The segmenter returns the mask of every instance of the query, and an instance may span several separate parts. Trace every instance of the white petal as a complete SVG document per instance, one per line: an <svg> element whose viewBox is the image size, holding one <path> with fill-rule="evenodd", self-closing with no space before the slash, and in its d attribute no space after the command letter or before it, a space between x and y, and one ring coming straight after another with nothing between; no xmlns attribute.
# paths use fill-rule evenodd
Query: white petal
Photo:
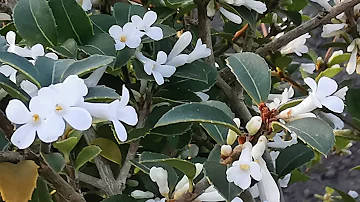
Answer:
<svg viewBox="0 0 360 202"><path fill-rule="evenodd" d="M192 35L191 32L187 31L186 32L182 34L175 44L173 48L170 53L169 52L168 59L169 61L173 59L174 57L178 55L190 44L192 39Z"/></svg>
<svg viewBox="0 0 360 202"><path fill-rule="evenodd" d="M152 62L150 61L144 64L144 70L146 74L151 75L153 72L153 68L155 64L155 62Z"/></svg>
<svg viewBox="0 0 360 202"><path fill-rule="evenodd" d="M340 118L335 115L331 113L322 113L325 117L327 119L331 121L331 123L332 121L334 125L334 129L343 129L345 125L344 124L344 123Z"/></svg>
<svg viewBox="0 0 360 202"><path fill-rule="evenodd" d="M258 13L263 14L267 9L266 4L263 3L259 1L246 1L248 2L244 5L247 7L251 9L256 11Z"/></svg>
<svg viewBox="0 0 360 202"><path fill-rule="evenodd" d="M175 67L167 65L157 65L154 70L160 73L163 77L168 78L170 77L175 73L176 69Z"/></svg>
<svg viewBox="0 0 360 202"><path fill-rule="evenodd" d="M353 40L347 48L347 52L351 52L355 49L356 45L356 40Z"/></svg>
<svg viewBox="0 0 360 202"><path fill-rule="evenodd" d="M156 12L152 11L147 11L149 12L146 12L143 18L143 21L145 25L150 27L153 23L154 24L157 19L157 15Z"/></svg>
<svg viewBox="0 0 360 202"><path fill-rule="evenodd" d="M262 173L261 172L260 167L257 163L253 162L251 162L250 165L250 174L255 180L260 181L262 177Z"/></svg>
<svg viewBox="0 0 360 202"><path fill-rule="evenodd" d="M123 34L128 37L133 35L139 31L136 29L136 25L130 22L129 22L127 23L123 26Z"/></svg>
<svg viewBox="0 0 360 202"><path fill-rule="evenodd" d="M280 187L286 188L287 187L289 182L290 182L291 177L291 173L290 173L286 175L281 179L279 181Z"/></svg>
<svg viewBox="0 0 360 202"><path fill-rule="evenodd" d="M41 44L37 44L33 46L32 45L31 52L31 56L34 60L35 59L40 56L44 56L45 55L44 48Z"/></svg>
<svg viewBox="0 0 360 202"><path fill-rule="evenodd" d="M7 77L11 76L10 75L15 73L15 76L17 71L17 70L12 67L8 65L2 65L0 68L0 73L1 73Z"/></svg>
<svg viewBox="0 0 360 202"><path fill-rule="evenodd" d="M318 83L318 87L316 93L316 97L319 98L325 97L330 95L332 94L337 90L338 86L335 80L332 79L324 76L325 77L321 77Z"/></svg>
<svg viewBox="0 0 360 202"><path fill-rule="evenodd" d="M167 60L167 56L165 52L161 51L159 51L157 55L156 63L159 64L164 64Z"/></svg>
<svg viewBox="0 0 360 202"><path fill-rule="evenodd" d="M71 126L75 129L78 130L85 130L89 129L92 123L92 118L88 111L85 110L85 109L78 107L71 107L65 110L67 111L63 114L63 117L67 122Z"/></svg>
<svg viewBox="0 0 360 202"><path fill-rule="evenodd" d="M353 74L356 68L357 58L356 59L357 55L357 48L355 48L352 52L351 56L347 65L346 68L347 73L351 75L352 74Z"/></svg>
<svg viewBox="0 0 360 202"><path fill-rule="evenodd" d="M237 197L236 197L230 202L243 202L243 200L241 198Z"/></svg>
<svg viewBox="0 0 360 202"><path fill-rule="evenodd" d="M240 127L240 124L241 122L239 118L234 118L233 120L238 128Z"/></svg>
<svg viewBox="0 0 360 202"><path fill-rule="evenodd" d="M35 139L35 135L36 131L32 124L25 124L17 129L13 134L11 138L11 142L20 149L24 149L29 147L34 141Z"/></svg>
<svg viewBox="0 0 360 202"><path fill-rule="evenodd" d="M212 17L214 16L216 12L215 7L214 0L210 0L207 6L207 15L208 17Z"/></svg>
<svg viewBox="0 0 360 202"><path fill-rule="evenodd" d="M162 75L160 75L162 74L156 71L153 71L153 75L157 84L160 85L164 84L164 79Z"/></svg>
<svg viewBox="0 0 360 202"><path fill-rule="evenodd" d="M261 157L259 160L258 158L258 162L260 166L262 174L263 174L262 180L258 183L259 187L259 191L264 193L260 193L260 196L265 196L268 202L279 202L280 200L280 193L276 183L268 170L265 162Z"/></svg>
<svg viewBox="0 0 360 202"><path fill-rule="evenodd" d="M140 45L141 41L141 38L139 36L135 35L129 37L128 38L125 43L129 48L136 48Z"/></svg>
<svg viewBox="0 0 360 202"><path fill-rule="evenodd" d="M206 192L202 194L198 197L197 197L195 201L204 201L208 202L213 201L225 201L225 199L218 193L219 192L215 190L215 191L210 192Z"/></svg>
<svg viewBox="0 0 360 202"><path fill-rule="evenodd" d="M61 117L54 113L52 113L52 114L48 116L46 120L42 123L41 127L37 130L40 141L41 140L44 142L48 143L56 141L60 136L62 136L65 131L65 122L62 117Z"/></svg>
<svg viewBox="0 0 360 202"><path fill-rule="evenodd" d="M315 64L313 63L302 63L299 68L306 72L310 74L313 74L315 70Z"/></svg>
<svg viewBox="0 0 360 202"><path fill-rule="evenodd" d="M112 120L112 122L114 126L114 128L116 132L117 136L120 141L126 141L127 139L127 132L125 128L122 123L121 123L117 120Z"/></svg>
<svg viewBox="0 0 360 202"><path fill-rule="evenodd" d="M143 21L141 17L137 15L133 15L132 17L131 15L131 22L140 30L144 29L144 25Z"/></svg>
<svg viewBox="0 0 360 202"><path fill-rule="evenodd" d="M320 103L330 110L337 113L342 113L344 109L344 105L343 101L339 98L335 96L330 96L326 98Z"/></svg>
<svg viewBox="0 0 360 202"><path fill-rule="evenodd" d="M166 61L166 65L175 66L173 67L178 67L183 65L187 63L188 57L188 55L186 54L181 54L176 56L170 60L169 59L167 63Z"/></svg>
<svg viewBox="0 0 360 202"><path fill-rule="evenodd" d="M46 52L45 57L50 58L54 60L58 60L58 56L54 53L47 53Z"/></svg>
<svg viewBox="0 0 360 202"><path fill-rule="evenodd" d="M124 84L122 87L122 92L121 99L119 105L119 107L125 107L129 102L130 98L129 91Z"/></svg>
<svg viewBox="0 0 360 202"><path fill-rule="evenodd" d="M119 40L123 32L122 28L120 26L116 25L112 25L109 29L109 33L111 37L112 36L115 40Z"/></svg>
<svg viewBox="0 0 360 202"><path fill-rule="evenodd" d="M142 199L153 198L154 196L155 195L151 192L147 191L146 192L139 190L136 190L132 191L130 195L132 195L130 196L136 199Z"/></svg>
<svg viewBox="0 0 360 202"><path fill-rule="evenodd" d="M53 110L53 106L48 100L41 98L43 97L36 96L32 98L31 99L29 104L29 108L32 113L38 114L41 118L42 119L46 119L46 118Z"/></svg>
<svg viewBox="0 0 360 202"><path fill-rule="evenodd" d="M27 108L20 100L14 99L12 100L10 100L7 107L5 111L7 118L12 122L16 124L22 124L27 123L30 119L31 121L31 114Z"/></svg>
<svg viewBox="0 0 360 202"><path fill-rule="evenodd" d="M155 63L156 62L144 56L143 53L137 50L135 52L135 57L140 61L143 63L147 63L147 62L151 61Z"/></svg>
<svg viewBox="0 0 360 202"><path fill-rule="evenodd" d="M126 44L122 42L121 42L118 40L116 40L115 47L116 50L121 50L125 48Z"/></svg>
<svg viewBox="0 0 360 202"><path fill-rule="evenodd" d="M251 155L252 147L251 143L247 142L246 141L243 145L243 149L240 155L239 160L239 161L233 163L246 162L251 162Z"/></svg>
<svg viewBox="0 0 360 202"><path fill-rule="evenodd" d="M129 125L133 125L132 126L136 125L138 121L138 117L135 109L131 106L125 106L125 107L117 109L117 116L118 120L119 120Z"/></svg>
<svg viewBox="0 0 360 202"><path fill-rule="evenodd" d="M13 45L15 44L16 40L16 33L12 31L8 31L10 32L7 32L6 36L6 40L8 44Z"/></svg>
<svg viewBox="0 0 360 202"><path fill-rule="evenodd" d="M92 5L91 0L83 0L82 7L84 11L88 11L92 9Z"/></svg>
<svg viewBox="0 0 360 202"><path fill-rule="evenodd" d="M229 11L228 11L222 7L220 7L219 11L228 19L233 22L237 24L241 24L242 20L241 17Z"/></svg>
<svg viewBox="0 0 360 202"><path fill-rule="evenodd" d="M208 101L210 97L210 96L205 93L201 92L195 92L196 95L203 101Z"/></svg>
<svg viewBox="0 0 360 202"><path fill-rule="evenodd" d="M235 176L234 184L235 184L244 190L250 187L251 183L251 179L249 173L247 172L238 172L236 178Z"/></svg>
<svg viewBox="0 0 360 202"><path fill-rule="evenodd" d="M76 75L71 75L67 77L63 82L64 85L63 86L68 88L69 91L75 91L79 96L83 96L87 95L88 91L88 89L83 79L80 78Z"/></svg>
<svg viewBox="0 0 360 202"><path fill-rule="evenodd" d="M161 28L159 27L151 27L147 29L145 33L147 36L156 41L161 40L163 37L163 32Z"/></svg>
<svg viewBox="0 0 360 202"><path fill-rule="evenodd" d="M311 88L312 92L316 93L317 89L317 84L315 80L309 77L308 77L304 79L304 82Z"/></svg>
<svg viewBox="0 0 360 202"><path fill-rule="evenodd" d="M336 96L343 100L345 100L345 97L347 92L349 88L346 86L342 88L335 93L334 92L334 96Z"/></svg>

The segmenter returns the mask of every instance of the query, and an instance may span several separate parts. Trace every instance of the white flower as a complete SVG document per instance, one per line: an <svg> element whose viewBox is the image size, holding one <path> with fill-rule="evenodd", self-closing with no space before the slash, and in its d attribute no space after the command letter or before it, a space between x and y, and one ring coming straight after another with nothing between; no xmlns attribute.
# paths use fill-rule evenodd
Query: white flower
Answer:
<svg viewBox="0 0 360 202"><path fill-rule="evenodd" d="M228 130L227 139L227 144L230 145L235 144L233 143L237 140L237 136L238 136L236 132L230 129ZM240 119L238 118L234 118L233 120L237 127L239 128L240 126Z"/></svg>
<svg viewBox="0 0 360 202"><path fill-rule="evenodd" d="M207 48L205 43L204 45L199 37L199 39L197 41L196 45L194 49L188 56L187 63L192 63L194 61L199 59L208 57L211 53L211 49Z"/></svg>
<svg viewBox="0 0 360 202"><path fill-rule="evenodd" d="M92 4L91 0L76 0L79 5L81 5L81 6L84 11L88 11L92 9Z"/></svg>
<svg viewBox="0 0 360 202"><path fill-rule="evenodd" d="M357 58L358 48L360 45L360 39L358 38L357 38L353 40L351 44L347 47L347 51L350 52L351 52L351 56L347 65L346 68L347 73L350 74L354 73L354 72L357 68L360 65L357 65Z"/></svg>
<svg viewBox="0 0 360 202"><path fill-rule="evenodd" d="M272 160L274 167L275 169L276 167L276 160L278 156L280 153L280 151L271 151L270 154L270 156Z"/></svg>
<svg viewBox="0 0 360 202"><path fill-rule="evenodd" d="M255 185L249 188L249 192L250 192L254 199L258 197L259 197L259 191L258 186L256 183Z"/></svg>
<svg viewBox="0 0 360 202"><path fill-rule="evenodd" d="M250 0L234 0L234 5L237 6L242 6L242 5L248 8L249 9L255 10L258 13L263 14L267 9L266 4L260 1Z"/></svg>
<svg viewBox="0 0 360 202"><path fill-rule="evenodd" d="M125 48L126 45L130 48L136 48L140 45L141 41L141 36L140 32L136 29L136 26L132 23L126 23L122 29L119 25L114 25L110 27L109 32L110 36L115 40L115 49L117 50L121 50Z"/></svg>
<svg viewBox="0 0 360 202"><path fill-rule="evenodd" d="M207 16L209 17L213 17L215 15L216 11L215 6L215 2L214 0L210 0L206 8L207 8Z"/></svg>
<svg viewBox="0 0 360 202"><path fill-rule="evenodd" d="M284 149L289 146L296 144L297 144L297 135L293 133L289 134L291 135L291 140L285 141L281 138L286 134L284 133L277 133L273 138L273 142L269 142L268 145L269 147L274 148Z"/></svg>
<svg viewBox="0 0 360 202"><path fill-rule="evenodd" d="M332 7L328 2L330 0L310 0L313 2L317 3L321 6L327 11L329 11L333 8Z"/></svg>
<svg viewBox="0 0 360 202"><path fill-rule="evenodd" d="M182 179L178 182L175 188L173 199L177 200L178 199L189 189L189 180L187 176L185 174ZM201 172L203 168L203 164L199 163L195 163L196 171L194 178L196 178Z"/></svg>
<svg viewBox="0 0 360 202"><path fill-rule="evenodd" d="M350 190L348 193L348 195L352 197L353 198L357 198L359 195L356 191Z"/></svg>
<svg viewBox="0 0 360 202"><path fill-rule="evenodd" d="M196 95L203 101L208 101L210 97L208 94L201 92L195 92Z"/></svg>
<svg viewBox="0 0 360 202"><path fill-rule="evenodd" d="M281 54L286 55L286 54L295 53L299 56L302 56L303 53L307 53L308 51L308 47L304 44L306 43L306 39L312 37L307 33L293 40L286 45L280 49Z"/></svg>
<svg viewBox="0 0 360 202"><path fill-rule="evenodd" d="M130 195L132 195L130 196L136 199L144 199L153 198L154 196L155 195L151 192L147 191L146 192L139 190L134 190L133 193L132 191Z"/></svg>
<svg viewBox="0 0 360 202"><path fill-rule="evenodd" d="M212 184L211 186L206 189L200 196L195 199L195 202L200 202L219 201L223 201L225 200L214 187Z"/></svg>
<svg viewBox="0 0 360 202"><path fill-rule="evenodd" d="M281 112L278 117L285 119L307 113L317 108L321 108L324 106L330 110L337 113L342 113L344 109L344 104L343 100L336 96L332 94L337 90L338 86L335 80L325 77L321 77L317 85L314 79L308 77L304 79L305 83L311 88L311 92L310 92L308 97L304 99L301 103L293 107L287 109Z"/></svg>
<svg viewBox="0 0 360 202"><path fill-rule="evenodd" d="M260 167L262 175L262 179L258 182L258 186L260 194L260 197L262 201L275 202L280 202L280 194L277 184L271 175L267 168L266 163L261 156L259 159L256 159Z"/></svg>
<svg viewBox="0 0 360 202"><path fill-rule="evenodd" d="M4 65L0 66L0 73L1 73L7 77L9 77L9 78L12 82L16 83L16 76L17 70L8 65Z"/></svg>
<svg viewBox="0 0 360 202"><path fill-rule="evenodd" d="M286 175L281 179L280 178L279 183L280 187L286 188L287 187L289 182L290 182L291 177L291 173L290 173Z"/></svg>
<svg viewBox="0 0 360 202"><path fill-rule="evenodd" d="M157 27L151 27L155 22L157 20L157 16L156 12L152 11L147 11L149 12L146 12L143 18L143 20L140 16L136 15L131 16L131 20L132 22L136 27L139 31L144 31L144 34L151 38L152 39L158 41L156 40L161 40L163 37L163 32L161 28Z"/></svg>
<svg viewBox="0 0 360 202"><path fill-rule="evenodd" d="M157 197L158 198L153 199L149 199L144 202L166 202L166 198L163 198L161 199Z"/></svg>
<svg viewBox="0 0 360 202"><path fill-rule="evenodd" d="M230 202L243 202L243 200L241 198L237 197L236 197Z"/></svg>
<svg viewBox="0 0 360 202"><path fill-rule="evenodd" d="M232 152L232 147L229 145L222 145L221 148L221 155L225 156L226 157L230 156L230 155Z"/></svg>
<svg viewBox="0 0 360 202"><path fill-rule="evenodd" d="M188 55L186 54L179 54L191 43L192 37L192 36L191 32L187 31L181 35L173 47L171 51L168 55L166 65L170 65L176 67L182 66L182 65L186 64L188 57Z"/></svg>
<svg viewBox="0 0 360 202"><path fill-rule="evenodd" d="M49 104L52 110L50 115L47 118L44 127L48 130L53 129L58 136L62 135L65 129L65 121L76 130L86 130L90 128L92 122L92 118L88 111L76 105L84 101L83 95L84 96L87 94L88 90L83 80L76 75L71 75L65 79L63 83L56 84L48 87L41 88L38 92L38 96L43 99L49 101ZM57 127L53 127L52 124L56 124Z"/></svg>
<svg viewBox="0 0 360 202"><path fill-rule="evenodd" d="M336 96L343 100L345 100L345 97L347 92L349 88L346 86L345 86L339 90L335 93L334 92L334 96Z"/></svg>
<svg viewBox="0 0 360 202"><path fill-rule="evenodd" d="M169 191L168 182L168 174L166 170L161 167L152 167L150 170L150 174L149 174L152 181L158 184L160 194L166 198L170 198L168 196L170 189Z"/></svg>
<svg viewBox="0 0 360 202"><path fill-rule="evenodd" d="M325 38L333 37L338 35L342 33L342 29L348 25L345 23L341 23L339 24L327 24L323 26L323 32L321 34L322 37Z"/></svg>
<svg viewBox="0 0 360 202"><path fill-rule="evenodd" d="M300 67L299 67L301 70L306 72L310 74L313 74L316 68L314 63L301 63Z"/></svg>
<svg viewBox="0 0 360 202"><path fill-rule="evenodd" d="M144 71L149 75L153 75L157 84L160 85L164 84L164 78L168 78L172 76L175 73L176 69L174 66L168 65L165 64L167 60L167 56L165 52L161 51L159 51L157 55L157 57L156 61L149 59L144 64Z"/></svg>
<svg viewBox="0 0 360 202"><path fill-rule="evenodd" d="M51 124L55 129L57 123L45 121L50 112L49 104L48 106L45 100L43 100L39 97L35 97L30 100L29 106L30 112L27 108L20 100L14 99L10 101L5 111L8 119L12 122L16 124L22 124L13 134L11 138L11 142L20 149L24 149L28 147L33 143L35 139L36 133L41 140L48 143L57 140L58 137L51 128L48 130L43 126L47 123Z"/></svg>
<svg viewBox="0 0 360 202"><path fill-rule="evenodd" d="M222 15L223 15L232 22L237 24L241 24L242 22L242 21L241 17L236 14L233 13L229 11L222 7L221 6L219 10Z"/></svg>
<svg viewBox="0 0 360 202"><path fill-rule="evenodd" d="M294 95L294 91L292 87L291 85L289 88L285 88L282 94L269 94L268 99L268 100L272 100L274 101L270 103L268 107L269 107L271 111L271 109L276 109L280 106L288 102L290 98L292 98Z"/></svg>
<svg viewBox="0 0 360 202"><path fill-rule="evenodd" d="M257 143L255 145L252 149L251 153L252 157L256 160L256 159L261 158L261 157L263 154L266 148L267 140L268 139L264 136L260 136Z"/></svg>
<svg viewBox="0 0 360 202"><path fill-rule="evenodd" d="M136 125L138 121L136 110L131 106L127 106L130 98L128 89L123 84L122 92L122 96L120 101L116 100L110 103L94 103L82 102L79 106L85 109L94 117L102 119L111 121L113 123L117 136L120 141L127 141L127 132L124 126L121 122L123 122L129 125Z"/></svg>
<svg viewBox="0 0 360 202"><path fill-rule="evenodd" d="M327 120L332 122L335 130L338 129L343 129L344 127L344 123L340 118L335 115L331 113L327 113L321 112L321 113L325 118Z"/></svg>
<svg viewBox="0 0 360 202"><path fill-rule="evenodd" d="M245 125L247 126L245 126L250 136L251 135L255 135L261 127L262 123L262 118L259 116L255 116L250 119L250 121Z"/></svg>
<svg viewBox="0 0 360 202"><path fill-rule="evenodd" d="M97 69L93 72L90 74L88 78L84 79L84 81L87 87L91 87L96 86L99 82L101 78L104 74L106 70L107 66L103 66L103 67Z"/></svg>
<svg viewBox="0 0 360 202"><path fill-rule="evenodd" d="M239 160L233 162L232 166L226 171L227 179L229 182L233 182L238 186L243 189L246 189L250 187L251 181L251 177L258 181L261 180L262 176L259 165L251 160L251 154L252 146L250 142L245 142L243 146L243 149L240 156Z"/></svg>
<svg viewBox="0 0 360 202"><path fill-rule="evenodd" d="M23 80L20 84L20 87L29 95L31 96L29 97L34 97L38 95L38 91L39 91L38 87L34 84L27 80Z"/></svg>
<svg viewBox="0 0 360 202"><path fill-rule="evenodd" d="M47 53L45 54L44 48L41 44L37 44L31 47L31 57L34 59L29 61L32 62L34 64L36 60L39 56L44 56L50 58L57 61L58 57L55 53Z"/></svg>
<svg viewBox="0 0 360 202"><path fill-rule="evenodd" d="M30 57L31 55L31 51L29 49L20 47L15 44L16 42L16 33L12 31L8 31L10 32L7 32L6 37L5 37L8 44L9 44L9 49L8 47L7 51L18 55L24 57Z"/></svg>

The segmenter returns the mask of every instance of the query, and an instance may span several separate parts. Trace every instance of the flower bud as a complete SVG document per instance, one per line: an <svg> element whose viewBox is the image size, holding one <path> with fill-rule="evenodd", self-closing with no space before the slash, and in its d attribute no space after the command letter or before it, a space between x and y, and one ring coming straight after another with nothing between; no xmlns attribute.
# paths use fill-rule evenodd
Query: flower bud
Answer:
<svg viewBox="0 0 360 202"><path fill-rule="evenodd" d="M167 198L168 198L169 189L168 184L168 174L166 170L161 167L152 167L150 170L150 177L153 182L156 182L159 188L159 193L160 191L161 195Z"/></svg>
<svg viewBox="0 0 360 202"><path fill-rule="evenodd" d="M254 118L253 116L247 124L246 123L246 128L248 132L251 136L256 134L261 127L262 123L262 118L259 116L254 116Z"/></svg>
<svg viewBox="0 0 360 202"><path fill-rule="evenodd" d="M222 145L221 148L221 155L225 157L231 156L230 155L232 152L232 147L229 145Z"/></svg>
<svg viewBox="0 0 360 202"><path fill-rule="evenodd" d="M227 144L230 145L234 144L234 143L237 139L237 133L230 129L228 131L227 140Z"/></svg>
<svg viewBox="0 0 360 202"><path fill-rule="evenodd" d="M154 196L155 195L151 192L147 191L146 192L139 190L133 190L135 191L131 192L131 197L135 198L136 199L142 199L153 198Z"/></svg>
<svg viewBox="0 0 360 202"><path fill-rule="evenodd" d="M267 138L264 136L260 136L257 143L253 148L251 152L251 154L254 159L258 159L261 158L266 148Z"/></svg>

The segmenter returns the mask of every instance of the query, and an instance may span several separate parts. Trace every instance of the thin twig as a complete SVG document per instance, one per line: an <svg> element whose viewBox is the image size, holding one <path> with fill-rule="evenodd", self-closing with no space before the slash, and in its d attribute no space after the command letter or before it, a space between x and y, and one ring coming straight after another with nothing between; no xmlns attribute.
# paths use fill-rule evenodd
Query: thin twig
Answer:
<svg viewBox="0 0 360 202"><path fill-rule="evenodd" d="M106 189L106 185L104 181L100 179L84 173L80 172L78 172L77 175L79 181L86 183L95 187L101 190L102 190Z"/></svg>

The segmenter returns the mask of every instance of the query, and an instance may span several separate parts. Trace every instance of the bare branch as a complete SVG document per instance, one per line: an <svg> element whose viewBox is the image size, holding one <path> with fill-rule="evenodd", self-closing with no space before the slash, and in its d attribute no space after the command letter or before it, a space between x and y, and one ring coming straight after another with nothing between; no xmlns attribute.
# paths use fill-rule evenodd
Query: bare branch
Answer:
<svg viewBox="0 0 360 202"><path fill-rule="evenodd" d="M80 172L79 171L77 175L77 179L83 182L93 186L101 190L102 190L106 189L106 185L104 181L102 180L87 174Z"/></svg>

